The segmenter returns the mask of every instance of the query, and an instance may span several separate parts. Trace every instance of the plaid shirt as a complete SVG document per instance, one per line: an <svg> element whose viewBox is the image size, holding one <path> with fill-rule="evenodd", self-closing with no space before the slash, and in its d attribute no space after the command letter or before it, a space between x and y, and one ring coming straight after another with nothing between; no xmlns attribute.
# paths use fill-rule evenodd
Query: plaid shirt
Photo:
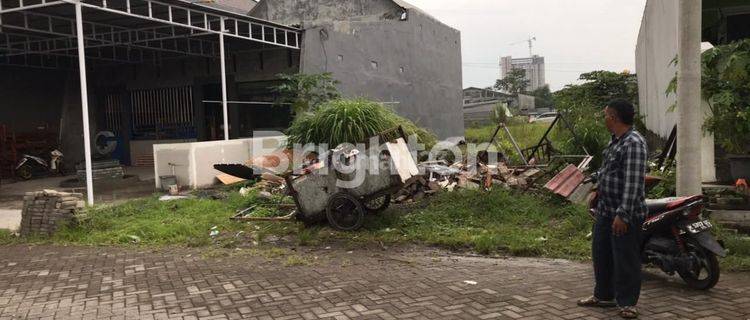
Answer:
<svg viewBox="0 0 750 320"><path fill-rule="evenodd" d="M603 152L604 162L601 168L594 174L594 178L598 183L598 190L599 200L596 208L598 213L608 217L618 216L628 224L635 219L642 222L645 218L647 211L645 200L645 177L647 165L647 145L643 137L632 128L619 138L613 137L607 149Z"/></svg>

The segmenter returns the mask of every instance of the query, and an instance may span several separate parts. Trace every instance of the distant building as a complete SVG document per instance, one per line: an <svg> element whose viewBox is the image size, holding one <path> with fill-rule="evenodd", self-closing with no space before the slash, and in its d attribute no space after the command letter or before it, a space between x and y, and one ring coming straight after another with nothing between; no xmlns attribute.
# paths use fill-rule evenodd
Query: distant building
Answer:
<svg viewBox="0 0 750 320"><path fill-rule="evenodd" d="M478 88L473 87L463 89L463 103L464 123L465 127L469 127L482 125L493 124L493 120L497 115L498 112L508 112L508 108L517 104L516 98L510 95L489 89Z"/></svg>
<svg viewBox="0 0 750 320"><path fill-rule="evenodd" d="M483 102L496 100L507 99L511 97L510 95L500 92L489 89L478 88L474 87L471 87L463 89L463 105L471 104L479 102Z"/></svg>
<svg viewBox="0 0 750 320"><path fill-rule="evenodd" d="M518 96L518 108L520 113L525 115L528 114L537 112L536 103L536 97L530 95L520 94Z"/></svg>
<svg viewBox="0 0 750 320"><path fill-rule="evenodd" d="M525 70L525 76L529 83L526 89L528 91L533 91L546 85L545 74L545 67L544 58L537 55L526 58L517 58L515 59L510 56L502 57L500 62L501 70L501 78L505 78L513 69L521 69Z"/></svg>

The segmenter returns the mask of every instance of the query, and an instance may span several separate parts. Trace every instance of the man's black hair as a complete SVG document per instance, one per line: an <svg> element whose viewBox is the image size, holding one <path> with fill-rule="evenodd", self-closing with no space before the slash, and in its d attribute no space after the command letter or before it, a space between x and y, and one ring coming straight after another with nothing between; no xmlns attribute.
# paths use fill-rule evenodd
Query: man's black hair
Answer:
<svg viewBox="0 0 750 320"><path fill-rule="evenodd" d="M606 106L615 111L618 119L622 122L627 125L633 125L634 121L635 112L634 107L631 103L625 100L621 99L616 99L609 102Z"/></svg>

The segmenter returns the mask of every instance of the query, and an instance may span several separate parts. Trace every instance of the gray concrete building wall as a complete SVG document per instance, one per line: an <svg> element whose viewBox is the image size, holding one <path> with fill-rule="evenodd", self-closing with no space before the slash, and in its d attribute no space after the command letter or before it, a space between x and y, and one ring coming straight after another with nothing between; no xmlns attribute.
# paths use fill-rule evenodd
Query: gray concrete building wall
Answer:
<svg viewBox="0 0 750 320"><path fill-rule="evenodd" d="M467 127L493 124L493 118L498 107L502 102L499 100L492 100L486 101L464 105L463 111L464 115L464 125Z"/></svg>
<svg viewBox="0 0 750 320"><path fill-rule="evenodd" d="M346 1L334 0L294 1L295 0L265 1L259 2L249 14L255 17L287 25L298 25L311 26L332 21L346 21L350 20L363 21L378 21L382 19L398 19L405 10L394 1L386 0L350 0Z"/></svg>
<svg viewBox="0 0 750 320"><path fill-rule="evenodd" d="M368 1L288 1L261 1L251 13L257 17L289 24L301 24L305 30L302 52L301 71L307 73L331 72L340 83L339 88L344 95L351 97L363 97L388 103L401 115L410 119L419 125L431 129L441 138L463 136L461 49L459 32L417 9L403 7L390 0Z"/></svg>

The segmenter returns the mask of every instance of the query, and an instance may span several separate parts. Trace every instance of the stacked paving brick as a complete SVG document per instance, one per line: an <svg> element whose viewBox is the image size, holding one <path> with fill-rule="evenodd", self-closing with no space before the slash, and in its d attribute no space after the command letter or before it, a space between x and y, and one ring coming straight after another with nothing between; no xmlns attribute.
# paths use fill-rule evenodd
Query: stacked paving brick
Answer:
<svg viewBox="0 0 750 320"><path fill-rule="evenodd" d="M121 180L124 176L124 171L118 160L114 159L108 160L100 160L92 162L92 180L107 180L112 179ZM86 177L85 164L81 163L76 166L77 171L76 171L79 181L86 181Z"/></svg>
<svg viewBox="0 0 750 320"><path fill-rule="evenodd" d="M124 175L124 170L120 165L115 167L95 169L92 169L92 180L117 179L123 179ZM86 181L86 170L77 170L77 176L80 181Z"/></svg>
<svg viewBox="0 0 750 320"><path fill-rule="evenodd" d="M50 235L54 233L61 225L68 223L72 220L76 210L84 207L83 196L81 193L68 193L51 190L43 190L45 191L27 192L24 198L24 202L20 232L22 236L35 234Z"/></svg>

